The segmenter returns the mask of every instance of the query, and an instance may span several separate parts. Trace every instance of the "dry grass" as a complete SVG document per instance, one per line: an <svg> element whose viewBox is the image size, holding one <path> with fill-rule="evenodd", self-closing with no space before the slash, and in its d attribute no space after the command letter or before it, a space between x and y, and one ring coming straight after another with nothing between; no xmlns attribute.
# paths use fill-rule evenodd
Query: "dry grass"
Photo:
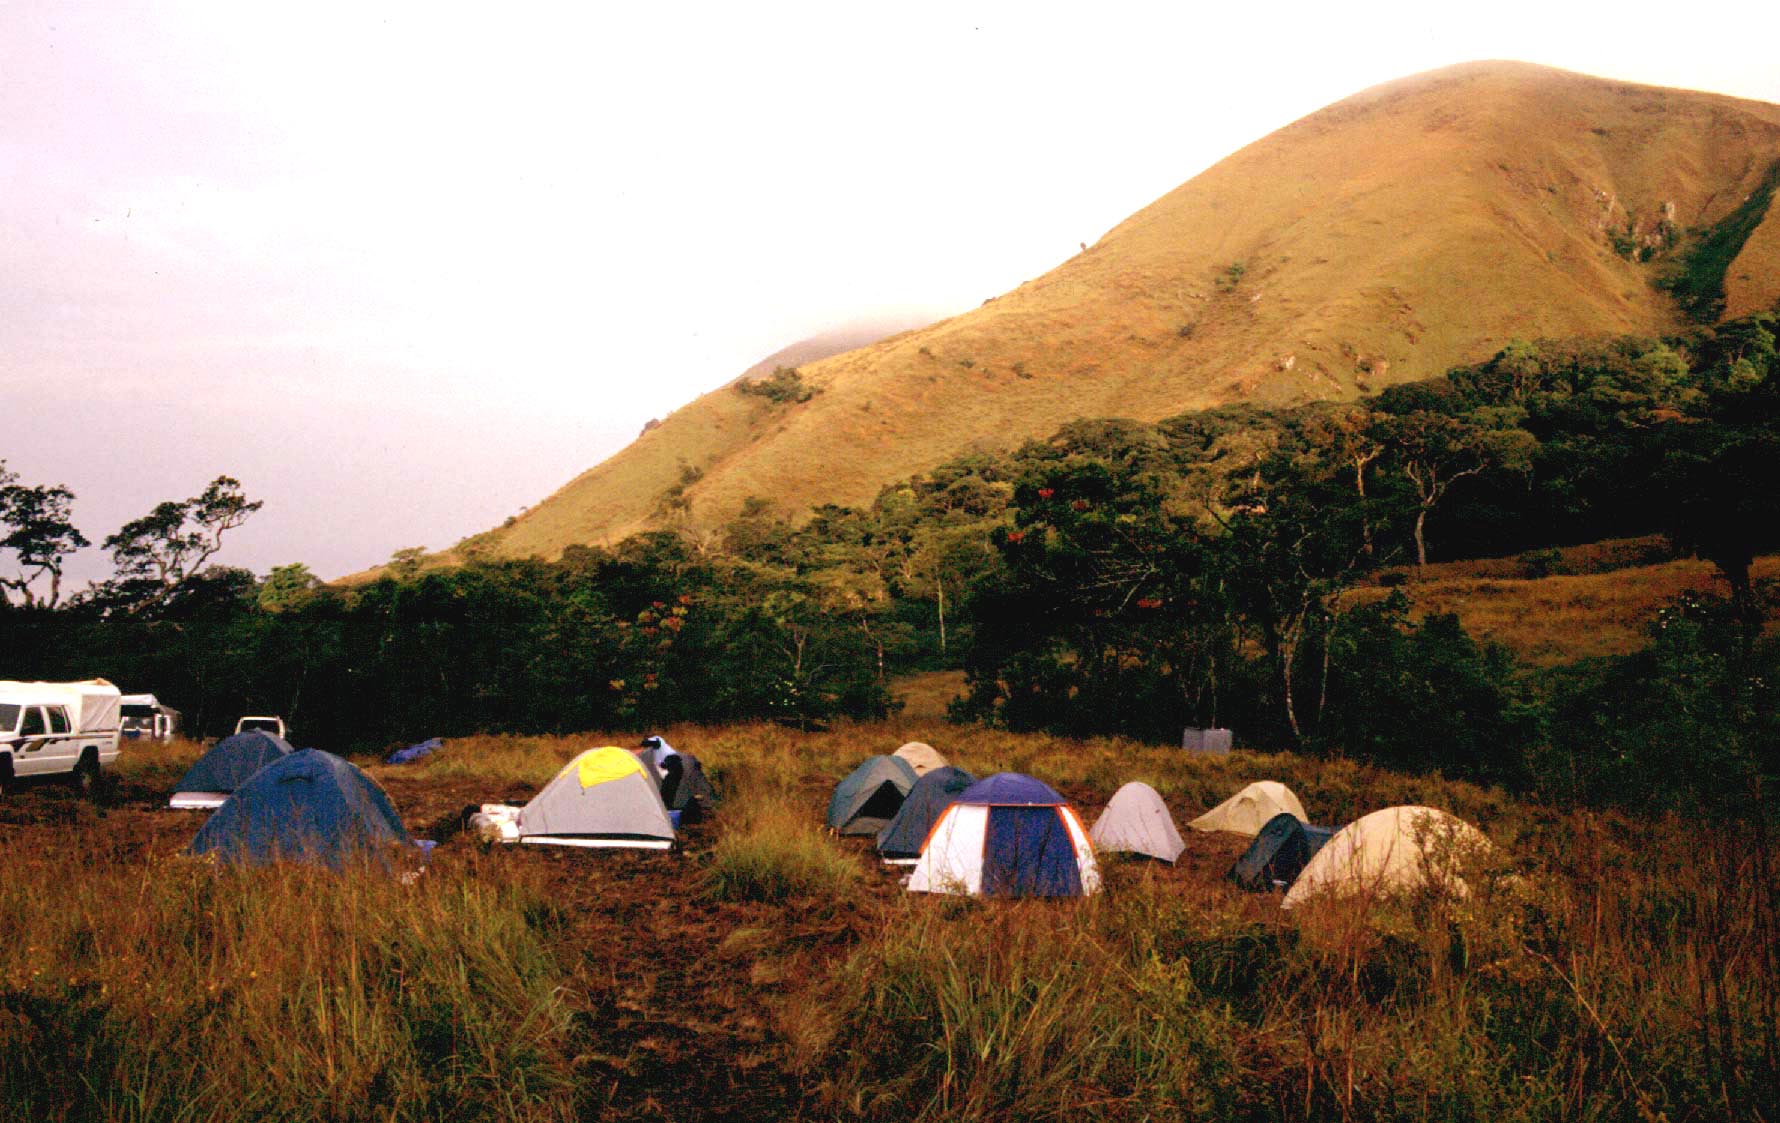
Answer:
<svg viewBox="0 0 1780 1123"><path fill-rule="evenodd" d="M170 855L135 865L98 860L71 877L68 854L104 854L100 838L66 838L69 850L12 856L0 899L0 1080L7 1117L38 1119L340 1120L358 1118L548 1119L566 1117L569 1101L562 1045L569 1013L554 985L558 972L525 920L537 888L510 877L489 878L474 864L434 871L410 886L365 869L346 877L289 865L269 870L229 870Z"/></svg>
<svg viewBox="0 0 1780 1123"><path fill-rule="evenodd" d="M794 518L816 503L866 504L884 482L914 475L975 446L1010 446L1084 417L1160 418L1239 399L1270 403L1346 397L1486 358L1510 339L1660 332L1675 324L1670 304L1650 283L1655 267L1623 260L1610 243L1630 219L1650 225L1670 201L1683 227L1716 222L1747 194L1780 143L1780 108L1715 96L1629 85L1517 64L1492 63L1446 69L1357 94L1243 149L1128 219L1081 255L967 314L801 368L821 393L805 404L778 408L724 389L701 397L489 538L498 554L554 556L570 542L613 542L649 523L656 501L688 465L705 473L689 491L696 526L718 527L751 496L771 496ZM1219 284L1236 262L1246 267L1238 285Z"/></svg>
<svg viewBox="0 0 1780 1123"><path fill-rule="evenodd" d="M892 686L892 697L903 704L898 716L904 721L941 722L945 720L949 703L964 693L965 677L963 671L947 671L925 672L901 677Z"/></svg>
<svg viewBox="0 0 1780 1123"><path fill-rule="evenodd" d="M1478 570L1525 568L1520 559L1498 559L1430 567L1427 576L1403 584L1414 617L1453 612L1473 638L1506 646L1522 664L1541 667L1558 665L1586 658L1627 655L1648 644L1648 627L1661 608L1686 591L1724 595L1728 588L1711 563L1687 559L1577 574L1560 574L1538 578L1468 575ZM1759 558L1751 573L1758 584L1780 583L1780 556ZM1369 587L1350 594L1350 603L1365 603L1385 597L1387 590Z"/></svg>
<svg viewBox="0 0 1780 1123"><path fill-rule="evenodd" d="M1123 741L1026 736L907 722L797 732L766 724L663 730L707 763L725 799L713 821L687 833L682 854L490 852L449 840L413 885L374 873L220 869L175 857L196 822L153 807L197 745L132 752L119 767L120 800L98 808L57 785L0 804L13 845L0 891L0 1119L1047 1119L1685 1119L1774 1117L1780 970L1773 847L1744 831L1524 804L1491 789L1284 755L1197 757ZM977 774L1017 768L1056 783L1090 820L1123 781L1149 780L1183 821L1257 778L1284 779L1323 824L1402 802L1443 806L1480 825L1497 846L1466 902L1280 913L1275 896L1239 894L1221 879L1242 838L1194 835L1181 865L1109 863L1104 894L1086 902L996 902L904 896L860 840L830 838L820 828L828 791L860 758L921 738ZM415 808L541 784L578 749L634 737L594 733L574 738L464 738L410 769L372 765L412 824Z"/></svg>
<svg viewBox="0 0 1780 1123"><path fill-rule="evenodd" d="M1633 848L1584 817L1549 832L1563 847L1543 854L1524 847L1492 875L1472 875L1473 895L1462 905L1321 906L1288 919L1245 915L1211 892L1178 893L1152 871L1119 871L1103 898L1062 908L914 901L897 910L881 939L858 949L830 999L843 1013L823 1057L822 1102L839 1117L931 1119L1624 1119L1733 1117L1772 1111L1774 955L1763 943L1775 920L1775 890L1748 853L1724 839L1703 846L1667 830Z"/></svg>

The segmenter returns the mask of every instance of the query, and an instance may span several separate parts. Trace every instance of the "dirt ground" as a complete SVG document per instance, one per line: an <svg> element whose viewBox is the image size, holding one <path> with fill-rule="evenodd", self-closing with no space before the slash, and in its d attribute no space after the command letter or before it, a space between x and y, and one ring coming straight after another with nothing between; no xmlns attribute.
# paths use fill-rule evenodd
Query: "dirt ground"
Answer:
<svg viewBox="0 0 1780 1123"><path fill-rule="evenodd" d="M698 876L722 820L718 815L682 830L682 847L674 852L589 851L540 847L500 848L494 860L542 876L560 904L545 921L560 961L570 973L564 984L575 1015L574 1065L582 1118L619 1120L778 1120L808 1116L810 1083L797 1071L781 1017L811 979L824 978L882 924L881 908L899 898L902 873L878 863L868 838L837 839L862 865L867 894L842 906L814 898L777 903L713 902L700 895ZM166 809L167 793L115 776L97 801L56 782L27 782L0 798L0 829L8 847L79 845L109 861L146 862L184 848L206 815ZM480 848L460 830L467 806L483 802L524 802L536 789L522 783L491 791L486 781L424 781L379 768L374 772L414 835L439 841L432 860L437 867L469 860ZM1222 892L1259 916L1277 909L1277 898L1252 898L1227 888L1222 875L1250 841L1240 835L1186 833L1187 849L1174 868L1158 864L1143 874L1197 896ZM1084 790L1067 792L1090 824L1105 798ZM827 797L819 778L809 781L812 817L821 815Z"/></svg>

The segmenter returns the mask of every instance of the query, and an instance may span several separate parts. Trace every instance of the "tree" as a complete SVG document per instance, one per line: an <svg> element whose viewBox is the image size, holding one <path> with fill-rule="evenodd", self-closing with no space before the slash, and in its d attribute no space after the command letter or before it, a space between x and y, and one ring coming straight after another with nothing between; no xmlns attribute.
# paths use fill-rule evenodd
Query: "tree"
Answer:
<svg viewBox="0 0 1780 1123"><path fill-rule="evenodd" d="M206 562L220 550L224 534L242 525L264 502L247 500L237 479L219 475L200 495L186 500L161 502L147 515L130 522L102 543L111 554L116 572L112 584L135 609L163 604L179 587L202 570Z"/></svg>
<svg viewBox="0 0 1780 1123"><path fill-rule="evenodd" d="M386 563L386 572L395 580L399 582L413 581L421 572L427 553L425 546L416 546L396 549Z"/></svg>
<svg viewBox="0 0 1780 1123"><path fill-rule="evenodd" d="M1535 442L1530 433L1515 427L1489 428L1475 420L1427 410L1418 410L1385 419L1380 425L1380 435L1396 465L1413 486L1417 502L1412 528L1418 566L1427 566L1425 527L1429 515L1457 481L1478 475L1492 467L1522 467L1528 462Z"/></svg>
<svg viewBox="0 0 1780 1123"><path fill-rule="evenodd" d="M257 595L257 604L263 610L274 613L302 607L313 599L322 583L305 563L294 563L274 568L259 587Z"/></svg>
<svg viewBox="0 0 1780 1123"><path fill-rule="evenodd" d="M1243 613L1259 627L1290 734L1300 745L1306 740L1304 719L1300 712L1298 666L1302 655L1318 637L1323 647L1320 698L1327 690L1329 636L1337 621L1335 602L1363 569L1369 546L1358 503L1347 501L1343 465L1276 454L1255 474L1258 482L1236 493L1230 518L1219 517L1226 531L1225 546L1231 556L1232 590Z"/></svg>
<svg viewBox="0 0 1780 1123"><path fill-rule="evenodd" d="M0 574L0 596L17 594L25 606L54 608L59 603L65 558L91 543L70 522L70 505L75 495L65 486L24 486L0 463L0 552L12 551L17 569L11 574ZM45 577L49 582L48 594L41 597L34 586Z"/></svg>
<svg viewBox="0 0 1780 1123"><path fill-rule="evenodd" d="M1734 610L1752 641L1762 628L1762 610L1749 572L1756 553L1780 545L1780 440L1763 433L1741 432L1710 423L1679 429L1657 474L1655 493L1659 498L1665 533L1677 545L1715 564L1730 585Z"/></svg>

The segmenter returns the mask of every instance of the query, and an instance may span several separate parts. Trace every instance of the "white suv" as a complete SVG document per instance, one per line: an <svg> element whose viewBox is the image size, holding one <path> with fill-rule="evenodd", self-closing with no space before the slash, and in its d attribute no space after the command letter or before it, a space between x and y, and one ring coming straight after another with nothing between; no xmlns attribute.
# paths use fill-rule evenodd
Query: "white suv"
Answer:
<svg viewBox="0 0 1780 1123"><path fill-rule="evenodd" d="M69 774L84 790L96 787L102 767L117 760L119 737L119 691L101 679L76 683L0 682L0 786L16 778L57 773Z"/></svg>

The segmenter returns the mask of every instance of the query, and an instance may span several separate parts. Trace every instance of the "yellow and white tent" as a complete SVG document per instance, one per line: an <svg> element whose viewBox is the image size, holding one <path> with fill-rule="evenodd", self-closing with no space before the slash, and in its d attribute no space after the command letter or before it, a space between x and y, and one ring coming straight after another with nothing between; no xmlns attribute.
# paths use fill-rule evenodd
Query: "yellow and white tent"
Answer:
<svg viewBox="0 0 1780 1123"><path fill-rule="evenodd" d="M676 833L656 783L636 756L626 749L609 746L587 750L572 760L517 813L518 842L589 847L624 847L668 849L672 844Z"/></svg>
<svg viewBox="0 0 1780 1123"><path fill-rule="evenodd" d="M949 766L946 758L931 746L922 742L910 742L901 746L892 755L905 761L913 770L917 777L922 776L930 771Z"/></svg>
<svg viewBox="0 0 1780 1123"><path fill-rule="evenodd" d="M1260 781L1252 783L1230 798L1187 824L1192 829L1202 831L1222 831L1254 836L1273 817L1283 812L1291 814L1307 824L1309 819L1295 794L1282 783L1275 781Z"/></svg>
<svg viewBox="0 0 1780 1123"><path fill-rule="evenodd" d="M1459 873L1466 863L1491 846L1479 829L1444 811L1420 806L1398 806L1370 813L1337 832L1302 870L1285 896L1282 907L1291 908L1317 895L1350 896L1364 894L1384 895L1410 891L1430 885L1462 897L1469 891Z"/></svg>

